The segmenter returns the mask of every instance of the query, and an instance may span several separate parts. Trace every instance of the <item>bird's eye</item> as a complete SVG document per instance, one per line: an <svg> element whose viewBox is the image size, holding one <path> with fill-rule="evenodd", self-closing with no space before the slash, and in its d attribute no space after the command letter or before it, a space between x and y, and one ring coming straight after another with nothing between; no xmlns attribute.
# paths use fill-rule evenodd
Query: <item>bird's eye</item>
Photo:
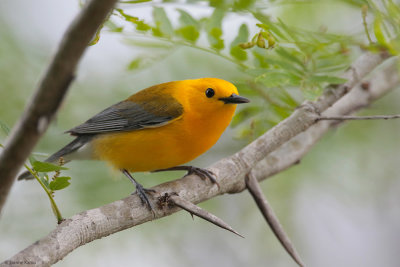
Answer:
<svg viewBox="0 0 400 267"><path fill-rule="evenodd" d="M205 93L208 98L210 98L214 96L215 94L214 90L212 88L208 88Z"/></svg>

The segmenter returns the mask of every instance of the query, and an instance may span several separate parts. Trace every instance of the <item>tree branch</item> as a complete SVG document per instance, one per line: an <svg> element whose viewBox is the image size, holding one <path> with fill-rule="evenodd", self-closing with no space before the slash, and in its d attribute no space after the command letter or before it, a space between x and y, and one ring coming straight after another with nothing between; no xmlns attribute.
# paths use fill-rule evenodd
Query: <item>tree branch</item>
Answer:
<svg viewBox="0 0 400 267"><path fill-rule="evenodd" d="M261 161L257 165L252 171L253 175L260 181L284 170L295 164L299 163L301 159L326 132L332 127L337 125L338 121L320 121L305 131L299 134L283 145L277 150L271 153ZM381 97L393 88L400 85L400 77L395 63L392 64L376 73L373 76L368 83L369 85L367 89L361 84L352 90L333 106L321 114L324 116L340 116L353 113L369 105L375 100Z"/></svg>
<svg viewBox="0 0 400 267"><path fill-rule="evenodd" d="M165 198L165 197L169 198L168 201L170 204L175 205L189 212L192 216L195 215L209 222L233 233L243 238L245 238L222 220L216 216L208 212L201 208L186 200L181 198L175 194L171 195L166 194L163 196L161 196L161 198Z"/></svg>
<svg viewBox="0 0 400 267"><path fill-rule="evenodd" d="M358 58L346 72L341 76L347 79L347 82L338 86L331 86L326 89L324 94L315 102L310 102L306 101L287 118L255 140L249 145L229 158L232 165L228 168L233 168L235 176L239 176L243 177L259 162L272 152L292 138L312 126L321 113L331 106L359 83L367 75L389 57L385 52L377 54L373 54L368 52ZM227 191L233 193L242 191L245 187L244 180L240 180L236 187ZM223 172L217 173L221 179L229 179L229 177L225 177ZM217 163L211 166L223 170L223 168Z"/></svg>
<svg viewBox="0 0 400 267"><path fill-rule="evenodd" d="M248 190L252 196L265 219L269 226L284 248L292 258L300 267L304 267L305 265L301 259L292 243L287 235L284 230L278 219L263 193L258 181L253 175L251 171L245 178L246 186Z"/></svg>
<svg viewBox="0 0 400 267"><path fill-rule="evenodd" d="M400 118L400 114L396 114L398 115L383 115L365 116L321 116L316 119L317 121L324 120L381 120L396 119Z"/></svg>
<svg viewBox="0 0 400 267"><path fill-rule="evenodd" d="M8 139L0 156L0 214L16 175L21 166L29 155L39 139L44 133L63 99L74 76L75 69L86 48L99 27L103 22L118 0L92 0L85 6L69 27L64 35L57 52L40 82L33 97L32 97L21 118L13 129Z"/></svg>
<svg viewBox="0 0 400 267"><path fill-rule="evenodd" d="M317 111L325 110L360 82L362 78L383 62L387 56L382 54L374 54L366 53L356 61L352 68L347 73L349 82L340 86L334 91L328 91L318 101L304 105L297 110L288 118L233 156L220 160L209 168L216 174L220 188L208 181L204 181L193 174L180 179L161 184L153 188L161 195L178 193L181 198L193 203L198 203L225 193L238 193L245 189L244 177L252 168L252 173L256 179L260 181L296 163L327 130L334 122L323 121L310 128L319 114ZM37 264L46 265L54 264L78 247L94 240L131 227L144 223L153 219L153 215L145 206L141 205L141 200L136 194L97 208L79 213L61 223L47 236L41 239L9 259L9 261L32 261ZM389 67L375 74L368 90L357 87L332 107L323 114L325 115L341 115L360 109L395 86L399 84L399 78L394 64ZM179 207L162 207L155 212L156 219L179 211ZM154 195L150 200L156 202ZM306 133L298 134L307 129ZM293 136L297 136L288 142ZM299 140L305 142L299 144Z"/></svg>
<svg viewBox="0 0 400 267"><path fill-rule="evenodd" d="M261 160L267 155L298 134L307 129L314 124L316 119L320 114L337 101L354 87L368 74L390 56L385 52L374 54L367 52L358 58L346 72L341 76L347 80L347 82L338 86L334 86L328 87L324 94L315 102L305 102L287 118L246 147L231 157L233 164L239 166L238 170L241 176L245 175ZM243 190L245 184L241 183L240 190Z"/></svg>

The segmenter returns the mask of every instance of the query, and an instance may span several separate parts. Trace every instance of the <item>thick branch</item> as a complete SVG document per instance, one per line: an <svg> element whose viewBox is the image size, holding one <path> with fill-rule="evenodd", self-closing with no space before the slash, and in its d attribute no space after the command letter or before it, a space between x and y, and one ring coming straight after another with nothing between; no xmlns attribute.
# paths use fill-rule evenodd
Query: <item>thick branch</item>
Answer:
<svg viewBox="0 0 400 267"><path fill-rule="evenodd" d="M338 121L320 121L295 137L283 145L277 150L271 153L258 164L252 171L253 175L260 181L284 170L293 165L298 163L301 159L326 132L332 127L337 125ZM381 97L391 89L400 85L400 77L396 65L394 63L375 74L368 82L358 86L345 96L333 106L325 111L321 116L341 116L353 113L367 106L375 100ZM364 84L368 84L367 88Z"/></svg>
<svg viewBox="0 0 400 267"><path fill-rule="evenodd" d="M64 35L57 52L47 70L41 80L34 94L26 108L21 118L13 129L8 139L0 156L0 212L5 202L10 189L17 173L39 139L44 133L63 99L74 76L75 69L87 46L99 27L104 21L108 14L112 9L117 0L92 0L86 5L72 23Z"/></svg>
<svg viewBox="0 0 400 267"><path fill-rule="evenodd" d="M316 119L320 114L337 101L355 86L367 75L389 56L385 53L375 54L365 53L353 63L351 67L341 76L347 80L347 82L339 86L328 88L318 101L314 102L306 102L301 106L289 117L284 120L246 147L231 157L235 165L239 166L240 175L245 175L261 160L267 155L298 134L307 129L314 124Z"/></svg>
<svg viewBox="0 0 400 267"><path fill-rule="evenodd" d="M202 181L199 177L192 175L153 187L160 195L178 193L181 198L194 203L198 203L222 194L240 192L245 189L244 175L248 173L250 166L255 166L253 174L258 180L262 180L284 169L297 162L334 122L323 121L310 128L311 123L307 121L308 127L300 126L303 120L316 119L308 113L314 114L307 109L301 113L296 112L288 119L284 121L285 126L279 125L233 156L221 160L211 167L212 171L216 174L220 188L208 181ZM134 195L100 207L80 213L66 220L48 235L11 258L10 261L33 261L38 264L49 265L60 260L76 248L94 240L131 227L144 223L153 219L153 215L141 202L138 196ZM325 115L343 115L363 107L395 86L399 84L399 79L394 65L389 68L379 71L370 82L370 88L366 90L358 87L328 110ZM349 90L363 77L382 62L382 57L378 55L365 54L357 63L352 71L357 74L345 91ZM269 143L282 144L280 138L289 138L308 128L307 132L297 136L289 142L268 156L271 146L266 149L257 147L253 144L265 145ZM340 98L332 93L321 98L314 106L327 108ZM156 219L179 211L177 207L165 207L156 211ZM278 134L283 130L275 130L284 127L290 134ZM238 159L238 155L242 155L248 164ZM305 144L299 144L299 137ZM267 156L266 160L256 163ZM254 157L251 162L250 154Z"/></svg>

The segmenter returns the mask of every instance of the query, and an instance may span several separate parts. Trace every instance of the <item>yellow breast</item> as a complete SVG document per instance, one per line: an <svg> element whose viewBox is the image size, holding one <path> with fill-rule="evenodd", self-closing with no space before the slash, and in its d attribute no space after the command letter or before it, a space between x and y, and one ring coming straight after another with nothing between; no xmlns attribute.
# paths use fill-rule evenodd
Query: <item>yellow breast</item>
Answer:
<svg viewBox="0 0 400 267"><path fill-rule="evenodd" d="M132 172L151 171L180 165L192 160L205 152L215 144L225 129L229 124L234 112L234 106L222 113L215 114L213 116L206 119L195 114L186 113L180 118L166 125L155 128L149 128L127 132L102 135L95 139L92 143L95 157L101 160L105 160L118 169L126 169Z"/></svg>
<svg viewBox="0 0 400 267"><path fill-rule="evenodd" d="M179 81L159 85L144 93L134 95L127 99L139 104L143 103L147 106L151 105L169 107L168 98L161 98L162 103L149 101L154 94L165 94L177 101L183 110L182 115L164 125L152 128L147 128L125 132L121 132L109 134L101 134L92 141L92 145L95 158L107 161L112 164L115 168L128 170L133 172L144 171L149 171L177 166L192 160L211 148L217 141L230 122L236 108L236 104L226 104L219 98L237 94L236 86L226 81L213 78L206 78L202 79ZM210 88L214 89L216 95L208 96L204 93Z"/></svg>

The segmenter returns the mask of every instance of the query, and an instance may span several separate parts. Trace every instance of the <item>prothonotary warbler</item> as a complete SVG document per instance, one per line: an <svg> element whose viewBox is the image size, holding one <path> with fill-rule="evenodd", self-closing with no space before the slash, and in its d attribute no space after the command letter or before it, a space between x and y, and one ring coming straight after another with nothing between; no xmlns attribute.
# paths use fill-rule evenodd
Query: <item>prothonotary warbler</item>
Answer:
<svg viewBox="0 0 400 267"><path fill-rule="evenodd" d="M229 124L234 114L237 104L250 102L247 98L238 95L237 88L231 83L221 79L213 78L203 78L190 80L175 81L159 84L140 91L126 99L105 109L82 124L66 131L77 138L49 157L46 161L56 163L62 157L65 162L76 159L93 159L106 161L116 168L122 171L136 186L136 190L142 201L151 209L151 205L146 195L146 190L131 176L130 172L156 171L163 170L186 170L190 173L195 173L204 178L208 177L211 181L216 182L213 174L206 170L190 166L179 166L201 155L214 145ZM19 176L18 180L33 178L29 173L24 173Z"/></svg>

